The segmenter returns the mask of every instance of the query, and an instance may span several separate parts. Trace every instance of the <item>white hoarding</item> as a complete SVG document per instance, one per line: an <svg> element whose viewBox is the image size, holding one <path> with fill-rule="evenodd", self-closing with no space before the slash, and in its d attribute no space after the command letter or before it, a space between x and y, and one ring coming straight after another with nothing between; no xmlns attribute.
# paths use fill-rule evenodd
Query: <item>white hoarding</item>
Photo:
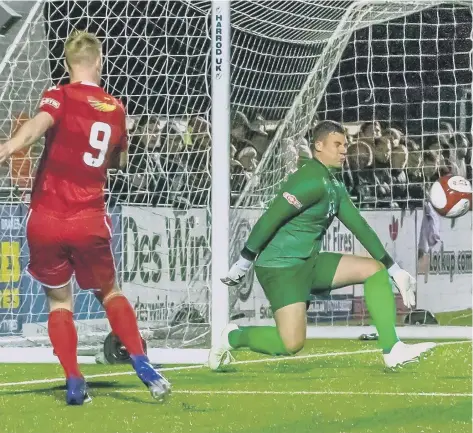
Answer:
<svg viewBox="0 0 473 433"><path fill-rule="evenodd" d="M183 303L191 302L204 309L208 303L208 295L209 269L205 258L210 252L208 242L209 238L207 217L205 209L192 209L187 212L175 212L172 208L123 207L122 221L123 239L123 291L133 305L140 321L155 322L161 323L170 319L178 306ZM192 279L193 291L187 290Z"/></svg>
<svg viewBox="0 0 473 433"><path fill-rule="evenodd" d="M413 275L416 273L416 253L417 249L416 242L416 212L396 210L391 210L387 211L367 211L362 213L367 222L379 237L385 249L399 265ZM364 247L357 241L355 243L355 253L364 256L370 256Z"/></svg>
<svg viewBox="0 0 473 433"><path fill-rule="evenodd" d="M209 261L210 219L205 209L192 209L186 212L175 211L169 208L151 208L123 207L123 290L134 306L140 320L151 322L162 322L170 319L178 306L190 302L203 309L209 304L210 297L209 286L210 276ZM451 220L441 219L442 243L435 247L430 256L429 272L418 276L418 308L424 308L435 312L472 308L471 259L472 225L468 215L459 219L451 227ZM422 213L397 210L363 211L363 216L378 235L384 247L401 266L413 275L417 275L417 239ZM273 323L272 313L261 287L253 274L237 289L230 289L230 304L233 317L241 317L238 322L248 324L258 324ZM369 256L365 249L336 218L324 237L322 250ZM231 214L232 224L230 262L236 259L261 211L243 209ZM363 287L359 285L333 291L334 295L352 295L359 297L363 295ZM212 252L216 254L227 252Z"/></svg>
<svg viewBox="0 0 473 433"><path fill-rule="evenodd" d="M440 242L423 259L419 260L417 307L434 312L457 311L472 308L472 217L471 212L466 215L455 220L444 218L440 218ZM418 224L419 230L423 212L419 212Z"/></svg>

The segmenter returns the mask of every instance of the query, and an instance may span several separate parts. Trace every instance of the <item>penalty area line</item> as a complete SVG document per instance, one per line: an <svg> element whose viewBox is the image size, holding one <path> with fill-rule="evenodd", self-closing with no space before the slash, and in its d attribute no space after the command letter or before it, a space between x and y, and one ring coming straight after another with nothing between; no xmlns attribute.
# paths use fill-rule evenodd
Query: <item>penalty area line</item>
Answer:
<svg viewBox="0 0 473 433"><path fill-rule="evenodd" d="M376 349L370 349L368 350L337 352L331 352L298 356L284 357L279 357L251 360L238 361L232 362L232 365L279 362L284 361L292 361L317 358L327 358L341 356L354 355L381 352ZM60 382L64 382L66 378L62 377L60 378L42 379L26 381L16 382L0 383L0 389L4 387L21 386L51 383ZM134 370L129 371L112 373L105 373L83 376L87 379L106 378L130 375L136 374ZM188 370L197 369L208 368L207 365L198 364L200 365L193 365L174 367L169 367L158 369L158 371L163 372Z"/></svg>
<svg viewBox="0 0 473 433"><path fill-rule="evenodd" d="M296 356L278 357L271 357L253 360L234 361L231 365L240 365L264 363L269 363L289 361L298 361L310 359L325 358L329 358L343 356L349 356L372 353L381 353L380 349L363 349L365 350L336 352L331 352ZM0 383L0 390L3 388L15 386L23 386L61 382L65 381L64 377L59 378L43 379L24 381ZM85 376L86 379L107 378L131 375L135 374L134 370L129 371L112 373L103 373ZM197 369L208 368L206 364L201 364L197 365L192 365L173 367L168 367L159 369L160 372L179 371ZM444 342L438 343L438 346L445 345L472 343L472 342L468 340L466 341L462 341Z"/></svg>

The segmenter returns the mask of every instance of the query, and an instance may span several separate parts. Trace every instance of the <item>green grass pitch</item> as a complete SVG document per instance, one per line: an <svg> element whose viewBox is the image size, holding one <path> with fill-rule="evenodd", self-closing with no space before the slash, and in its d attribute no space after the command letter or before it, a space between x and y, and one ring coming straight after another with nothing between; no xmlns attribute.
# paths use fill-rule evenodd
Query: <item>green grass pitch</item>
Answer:
<svg viewBox="0 0 473 433"><path fill-rule="evenodd" d="M56 365L27 364L3 365L0 374L0 431L7 433L218 433L427 433L472 433L472 365L471 342L454 342L438 346L431 356L398 372L386 372L375 342L339 340L311 340L299 356L288 359L273 360L246 352L236 352L237 364L227 373L213 373L202 367L170 367L166 374L173 384L174 394L165 404L155 403L134 375L128 374L130 366L85 365L83 371L89 378L93 402L81 407L67 407L64 402L64 384L60 367ZM57 380L41 383L31 382L50 378Z"/></svg>

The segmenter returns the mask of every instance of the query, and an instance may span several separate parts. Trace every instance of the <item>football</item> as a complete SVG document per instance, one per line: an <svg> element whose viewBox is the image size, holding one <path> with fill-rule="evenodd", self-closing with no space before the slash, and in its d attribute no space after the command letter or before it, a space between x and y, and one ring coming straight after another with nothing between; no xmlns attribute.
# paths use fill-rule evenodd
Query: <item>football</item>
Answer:
<svg viewBox="0 0 473 433"><path fill-rule="evenodd" d="M470 182L462 176L452 175L447 175L438 179L432 186L430 190L429 197L431 203L435 210L441 215L448 218L456 218L465 215L471 207L472 197L472 188Z"/></svg>

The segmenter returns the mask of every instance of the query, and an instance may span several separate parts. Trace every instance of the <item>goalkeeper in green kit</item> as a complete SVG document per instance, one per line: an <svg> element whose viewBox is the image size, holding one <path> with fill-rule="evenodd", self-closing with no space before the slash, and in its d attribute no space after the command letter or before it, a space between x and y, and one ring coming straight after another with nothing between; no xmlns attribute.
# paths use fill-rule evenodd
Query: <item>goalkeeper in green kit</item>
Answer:
<svg viewBox="0 0 473 433"><path fill-rule="evenodd" d="M353 204L343 184L337 177L345 159L346 151L346 138L343 126L333 121L321 121L312 129L311 146L312 158L304 160L297 171L289 176L272 203L254 226L238 261L232 266L223 282L230 287L239 284L254 262L256 275L273 310L276 326L254 326L240 327L230 323L223 331L220 343L211 349L209 356L209 367L214 370L229 362L228 352L234 349L247 348L257 352L275 356L295 354L303 348L306 337L306 303L311 293L321 292L355 284L363 283L366 304L377 331L386 366L391 368L415 361L424 353L435 347L435 343L405 344L398 339L395 328L396 314L395 301L391 285L393 281L400 293L406 306L413 307L415 303L415 279L392 260L377 236ZM335 216L353 233L373 258L325 252L320 252L324 235Z"/></svg>

